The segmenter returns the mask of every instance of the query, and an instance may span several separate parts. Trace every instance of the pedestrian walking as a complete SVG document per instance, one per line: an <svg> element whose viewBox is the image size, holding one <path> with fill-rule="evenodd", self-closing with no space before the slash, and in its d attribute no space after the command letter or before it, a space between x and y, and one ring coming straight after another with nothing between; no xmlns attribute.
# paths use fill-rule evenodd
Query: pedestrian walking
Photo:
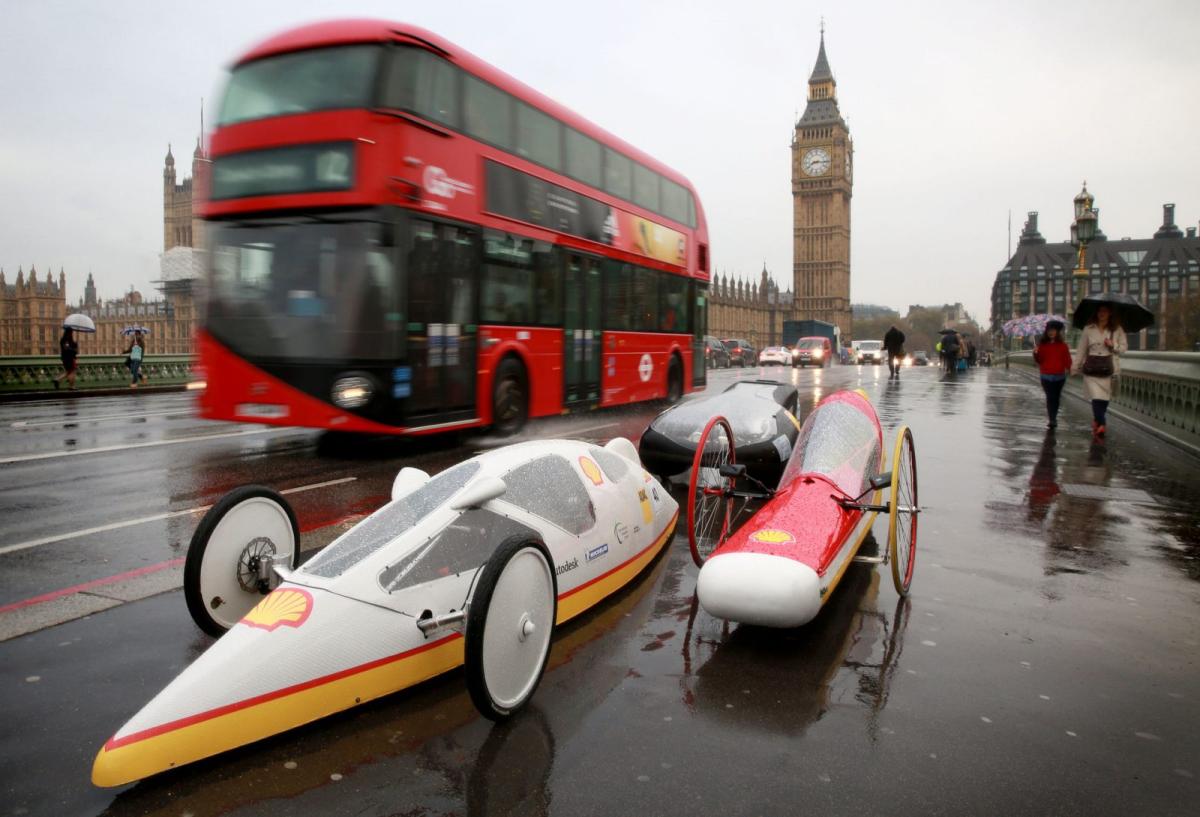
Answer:
<svg viewBox="0 0 1200 817"><path fill-rule="evenodd" d="M77 370L78 344L74 336L74 331L70 328L64 327L60 342L60 358L64 369L64 373L53 379L55 389L59 388L63 380L67 381L69 390L74 390Z"/></svg>
<svg viewBox="0 0 1200 817"><path fill-rule="evenodd" d="M956 368L959 355L960 345L960 341L957 333L953 331L944 331L941 342L942 346L943 360L946 371L953 372Z"/></svg>
<svg viewBox="0 0 1200 817"><path fill-rule="evenodd" d="M902 360L905 354L904 349L905 334L892 325L884 336L883 341L883 346L887 354L889 370L889 378L894 377L898 378Z"/></svg>
<svg viewBox="0 0 1200 817"><path fill-rule="evenodd" d="M1084 327L1076 350L1073 369L1083 375L1085 387L1093 409L1093 437L1102 438L1106 435L1106 411L1111 398L1114 377L1119 376L1119 356L1129 349L1126 334L1111 307L1106 304L1100 304L1090 322Z"/></svg>
<svg viewBox="0 0 1200 817"><path fill-rule="evenodd" d="M1046 405L1049 429L1055 428L1062 392L1072 368L1072 356L1069 348L1063 337L1064 323L1057 320L1049 320L1034 349L1033 356L1039 367L1040 381L1046 397Z"/></svg>
<svg viewBox="0 0 1200 817"><path fill-rule="evenodd" d="M144 358L145 342L141 332L135 332L130 343L130 347L126 351L127 356L126 361L131 373L131 388L137 388L139 382L146 383L146 376L139 371Z"/></svg>

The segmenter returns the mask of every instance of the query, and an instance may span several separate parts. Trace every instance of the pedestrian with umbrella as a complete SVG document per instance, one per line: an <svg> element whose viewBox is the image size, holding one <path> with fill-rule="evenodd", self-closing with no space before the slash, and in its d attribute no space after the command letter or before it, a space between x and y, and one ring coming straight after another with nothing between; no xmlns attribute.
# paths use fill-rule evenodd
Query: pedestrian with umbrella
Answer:
<svg viewBox="0 0 1200 817"><path fill-rule="evenodd" d="M66 379L69 390L75 390L75 383L77 371L78 343L75 337L75 332L95 332L94 322L86 315L78 313L69 316L63 321L63 332L60 338L60 357L64 370L63 374L53 379L55 389L60 388L61 382Z"/></svg>
<svg viewBox="0 0 1200 817"><path fill-rule="evenodd" d="M126 363L130 370L132 380L130 388L137 388L139 382L146 383L146 376L139 371L145 354L145 344L143 333L148 333L148 330L140 326L125 328L122 333L128 336L133 335L130 344L126 351L127 356Z"/></svg>
<svg viewBox="0 0 1200 817"><path fill-rule="evenodd" d="M1128 350L1126 329L1137 332L1154 322L1153 314L1131 297L1122 293L1105 293L1094 296L1085 297L1075 309L1073 324L1082 331L1075 354L1073 370L1083 374L1085 386L1093 408L1093 436L1098 439L1106 435L1106 410L1111 399L1113 380L1120 373L1119 356Z"/></svg>
<svg viewBox="0 0 1200 817"><path fill-rule="evenodd" d="M1039 366L1040 382L1045 393L1048 419L1048 428L1054 429L1064 386L1072 368L1072 354L1063 336L1064 323L1056 319L1052 319L1046 322L1044 332L1038 341L1032 356Z"/></svg>
<svg viewBox="0 0 1200 817"><path fill-rule="evenodd" d="M951 372L955 370L959 353L960 341L958 334L954 329L944 329L940 330L941 338L941 351L945 370Z"/></svg>

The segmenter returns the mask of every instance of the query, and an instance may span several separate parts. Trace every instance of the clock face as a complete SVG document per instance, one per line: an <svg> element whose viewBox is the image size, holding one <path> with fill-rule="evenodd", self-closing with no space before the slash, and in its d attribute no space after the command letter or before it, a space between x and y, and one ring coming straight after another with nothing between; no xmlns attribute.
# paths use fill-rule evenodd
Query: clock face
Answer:
<svg viewBox="0 0 1200 817"><path fill-rule="evenodd" d="M802 160L802 168L805 173L810 176L817 176L824 175L829 169L831 165L830 157L827 151L821 148L813 148L805 153Z"/></svg>

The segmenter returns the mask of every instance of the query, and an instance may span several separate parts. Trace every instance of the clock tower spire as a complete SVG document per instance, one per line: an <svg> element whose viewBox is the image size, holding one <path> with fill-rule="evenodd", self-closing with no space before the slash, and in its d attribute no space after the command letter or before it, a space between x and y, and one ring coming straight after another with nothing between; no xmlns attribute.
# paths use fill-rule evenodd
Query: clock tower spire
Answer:
<svg viewBox="0 0 1200 817"><path fill-rule="evenodd" d="M796 318L821 320L837 325L843 339L848 339L851 331L850 288L850 205L852 190L853 147L848 128L840 112L837 99L837 84L827 57L822 22L819 48L815 65L808 81L807 105L795 125L792 142L792 189L794 209L793 234L794 247L793 264Z"/></svg>

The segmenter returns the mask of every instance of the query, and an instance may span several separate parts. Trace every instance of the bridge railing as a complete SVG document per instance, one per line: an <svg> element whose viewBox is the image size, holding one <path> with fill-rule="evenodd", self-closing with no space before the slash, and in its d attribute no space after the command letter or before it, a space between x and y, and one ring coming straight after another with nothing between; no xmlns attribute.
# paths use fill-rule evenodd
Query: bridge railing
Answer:
<svg viewBox="0 0 1200 817"><path fill-rule="evenodd" d="M1134 416L1162 429L1182 434L1193 442L1200 441L1200 352L1128 352L1120 358L1120 376L1116 378L1112 403ZM1010 364L1036 368L1031 351L1009 353L1008 357ZM1082 378L1073 377L1068 380L1068 389L1083 394Z"/></svg>
<svg viewBox="0 0 1200 817"><path fill-rule="evenodd" d="M0 394L32 391L53 390L53 379L62 374L63 368L58 356L11 356L0 358ZM124 363L125 355L84 355L77 358L76 388L80 390L126 386L130 385L130 373ZM147 375L148 385L182 385L189 381L194 358L189 355L146 355L140 370Z"/></svg>

